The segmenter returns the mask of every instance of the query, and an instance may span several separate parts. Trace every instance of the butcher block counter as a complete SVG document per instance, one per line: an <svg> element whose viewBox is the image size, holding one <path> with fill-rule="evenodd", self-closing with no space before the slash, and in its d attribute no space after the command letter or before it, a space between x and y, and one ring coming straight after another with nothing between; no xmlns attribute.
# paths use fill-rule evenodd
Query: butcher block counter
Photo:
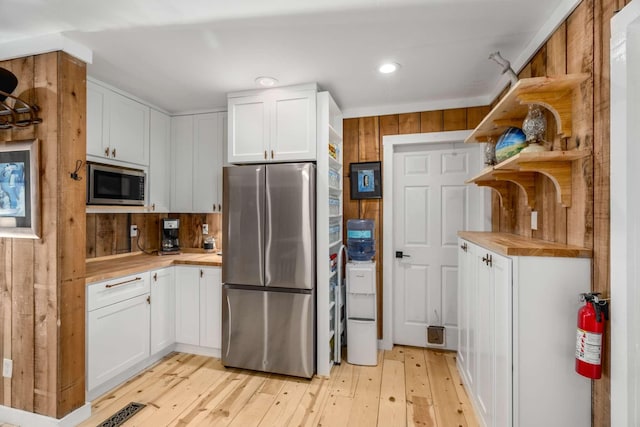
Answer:
<svg viewBox="0 0 640 427"><path fill-rule="evenodd" d="M86 277L85 281L87 284L118 277L175 265L222 266L222 256L214 253L206 253L203 251L196 251L194 252L188 252L177 255L167 255L161 256L155 255L150 255L139 253L88 259L86 263Z"/></svg>
<svg viewBox="0 0 640 427"><path fill-rule="evenodd" d="M587 248L545 241L507 233L460 231L458 236L468 241L505 256L527 256L550 257L559 257L592 258L592 250Z"/></svg>

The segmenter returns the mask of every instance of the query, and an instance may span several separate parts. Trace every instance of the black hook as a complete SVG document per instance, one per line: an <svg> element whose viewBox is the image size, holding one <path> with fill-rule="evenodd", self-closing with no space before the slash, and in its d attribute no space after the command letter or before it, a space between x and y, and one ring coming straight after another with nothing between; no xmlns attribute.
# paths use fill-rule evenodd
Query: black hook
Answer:
<svg viewBox="0 0 640 427"><path fill-rule="evenodd" d="M76 163L76 167L75 171L70 173L70 177L75 180L78 181L82 180L82 177L78 175L78 173L82 167L83 163L83 161L81 160L77 160Z"/></svg>

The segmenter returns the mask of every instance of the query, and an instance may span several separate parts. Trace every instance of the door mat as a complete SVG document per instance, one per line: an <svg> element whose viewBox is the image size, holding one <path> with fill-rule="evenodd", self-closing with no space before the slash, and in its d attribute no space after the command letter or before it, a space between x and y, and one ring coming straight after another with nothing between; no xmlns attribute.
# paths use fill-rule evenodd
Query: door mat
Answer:
<svg viewBox="0 0 640 427"><path fill-rule="evenodd" d="M130 418L147 405L140 403L132 402L104 421L96 427L117 427L121 426L124 422Z"/></svg>

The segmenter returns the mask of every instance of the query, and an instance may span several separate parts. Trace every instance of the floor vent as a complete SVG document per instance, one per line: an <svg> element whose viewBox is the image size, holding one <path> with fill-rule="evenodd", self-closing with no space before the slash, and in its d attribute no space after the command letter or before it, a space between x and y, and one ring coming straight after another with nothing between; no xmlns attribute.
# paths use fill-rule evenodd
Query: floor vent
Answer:
<svg viewBox="0 0 640 427"><path fill-rule="evenodd" d="M130 418L147 405L140 403L132 402L104 421L96 427L117 427L121 426L124 422Z"/></svg>

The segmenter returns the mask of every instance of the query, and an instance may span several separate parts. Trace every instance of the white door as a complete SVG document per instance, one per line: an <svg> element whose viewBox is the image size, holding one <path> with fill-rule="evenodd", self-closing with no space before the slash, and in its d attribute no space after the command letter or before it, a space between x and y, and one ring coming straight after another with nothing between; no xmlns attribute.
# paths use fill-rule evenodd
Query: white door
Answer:
<svg viewBox="0 0 640 427"><path fill-rule="evenodd" d="M175 290L176 294L175 303L175 308L176 322L175 326L176 342L186 344L198 346L200 341L200 273L201 269L193 267L183 266L176 266L174 271L175 277Z"/></svg>
<svg viewBox="0 0 640 427"><path fill-rule="evenodd" d="M200 271L200 340L199 345L205 347L221 349L221 295L222 291L221 282L221 269L216 267L206 268L202 267Z"/></svg>
<svg viewBox="0 0 640 427"><path fill-rule="evenodd" d="M222 131L220 127L219 118L220 113L210 113L206 114L193 115L194 124L193 171L193 186L194 190L193 205L194 212L211 212L216 211L217 205L217 183L215 183L216 175L216 150Z"/></svg>
<svg viewBox="0 0 640 427"><path fill-rule="evenodd" d="M273 117L271 121L270 151L269 156L270 160L279 161L293 161L316 160L316 90L303 91L277 92L277 96L273 102Z"/></svg>
<svg viewBox="0 0 640 427"><path fill-rule="evenodd" d="M393 343L423 347L427 346L427 326L445 326L445 343L438 346L455 350L457 344L458 327L457 322L457 234L458 230L480 229L482 207L481 190L464 182L471 177L471 171L481 170L480 147L469 147L461 143L413 145L396 149L393 155L393 250L396 257L393 261ZM397 252L402 252L402 257L397 259Z"/></svg>
<svg viewBox="0 0 640 427"><path fill-rule="evenodd" d="M232 163L255 162L264 162L268 159L269 137L269 101L266 96L248 96L228 99L228 130L229 134L228 145L228 161Z"/></svg>
<svg viewBox="0 0 640 427"><path fill-rule="evenodd" d="M117 160L148 166L149 162L149 120L150 108L142 104L116 93L112 93L110 98L109 123L109 137L111 152L111 158Z"/></svg>
<svg viewBox="0 0 640 427"><path fill-rule="evenodd" d="M150 109L150 161L148 178L149 184L149 193L148 202L154 212L169 212L170 200L170 181L171 173L170 168L171 118L167 115L156 110Z"/></svg>

